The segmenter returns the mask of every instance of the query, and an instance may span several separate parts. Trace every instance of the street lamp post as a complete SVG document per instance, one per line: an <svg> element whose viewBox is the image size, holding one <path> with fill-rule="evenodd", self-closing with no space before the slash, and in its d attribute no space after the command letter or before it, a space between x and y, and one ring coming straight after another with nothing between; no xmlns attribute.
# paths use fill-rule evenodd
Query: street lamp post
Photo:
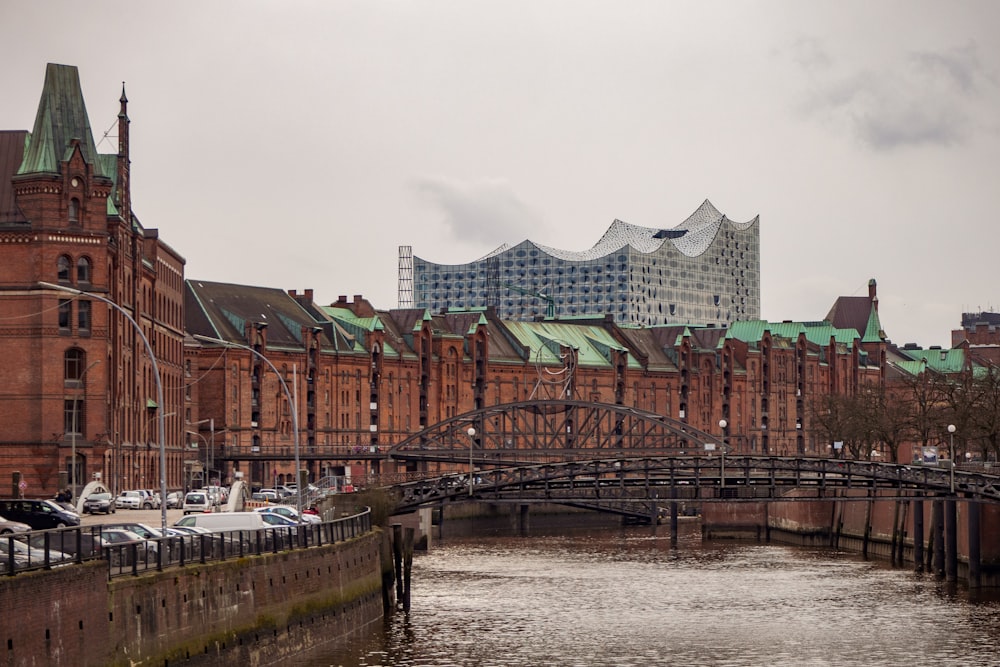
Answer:
<svg viewBox="0 0 1000 667"><path fill-rule="evenodd" d="M76 449L76 442L77 434L80 429L80 415L79 404L74 396L73 405L73 421L71 435L70 487L72 491L72 502L79 502L77 484ZM83 395L85 399L86 394L84 382L88 371L95 366L100 363L99 359L91 363L80 375L79 382L84 388Z"/></svg>
<svg viewBox="0 0 1000 667"><path fill-rule="evenodd" d="M476 429L471 426L467 430L467 434L469 437L470 444L469 449L469 474L468 493L470 497L473 495L473 474L474 470L473 463L473 452L475 441Z"/></svg>
<svg viewBox="0 0 1000 667"><path fill-rule="evenodd" d="M950 477L950 491L953 496L955 493L955 466L954 443L954 434L956 430L956 426L954 424L950 424L946 427L949 433L950 443L950 462L951 466Z"/></svg>
<svg viewBox="0 0 1000 667"><path fill-rule="evenodd" d="M302 486L299 479L300 464L299 443L298 407L295 403L284 379L272 362L264 355L251 347L217 338L200 335L193 335L195 339L220 345L227 347L241 349L249 352L268 365L278 378L281 387L291 407L294 448L296 491L296 506L298 517L298 523L302 524Z"/></svg>
<svg viewBox="0 0 1000 667"><path fill-rule="evenodd" d="M37 283L42 287L70 293L96 299L118 310L127 320L131 324L142 341L150 361L157 392L157 408L159 415L159 441L161 508L161 531L166 534L167 517L166 501L167 489L166 485L165 421L163 391L158 364L150 343L139 325L129 313L115 302L96 294L62 285L53 284L45 282Z"/></svg>
<svg viewBox="0 0 1000 667"><path fill-rule="evenodd" d="M725 431L728 425L727 419L722 419L719 421L719 425L721 432L720 470L720 499L722 496L721 488L725 486L725 462L726 444Z"/></svg>
<svg viewBox="0 0 1000 667"><path fill-rule="evenodd" d="M214 422L214 418L206 418L193 423L190 425L194 426L208 423L210 427L210 440L206 441L205 464L205 476L206 485L209 480L209 474L211 469L210 456L214 455L214 439L215 435ZM198 434L200 437L204 438Z"/></svg>

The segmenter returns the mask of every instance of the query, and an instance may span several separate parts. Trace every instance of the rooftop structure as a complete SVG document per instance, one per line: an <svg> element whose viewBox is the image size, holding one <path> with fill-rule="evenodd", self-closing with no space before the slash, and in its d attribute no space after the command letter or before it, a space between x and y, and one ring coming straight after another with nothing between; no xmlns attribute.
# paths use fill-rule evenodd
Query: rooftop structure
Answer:
<svg viewBox="0 0 1000 667"><path fill-rule="evenodd" d="M515 320L554 317L601 316L609 313L619 324L648 325L679 323L723 326L734 320L758 319L760 315L760 260L758 216L744 223L733 222L706 200L693 214L672 229L647 228L616 220L592 248L578 252L549 247L527 240L513 247L505 245L479 260L457 265L440 265L412 255L407 245L400 249L400 307L417 307L437 310L494 307L501 318Z"/></svg>

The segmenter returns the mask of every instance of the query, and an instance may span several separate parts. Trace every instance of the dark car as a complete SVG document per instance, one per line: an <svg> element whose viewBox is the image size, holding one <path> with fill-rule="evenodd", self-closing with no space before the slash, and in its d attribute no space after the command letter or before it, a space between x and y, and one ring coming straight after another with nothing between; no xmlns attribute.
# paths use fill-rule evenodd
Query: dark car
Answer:
<svg viewBox="0 0 1000 667"><path fill-rule="evenodd" d="M87 496L83 503L82 509L83 513L89 513L94 514L99 513L108 514L116 512L114 497L109 493L94 493Z"/></svg>
<svg viewBox="0 0 1000 667"><path fill-rule="evenodd" d="M80 516L61 507L57 504L50 500L26 499L0 499L0 515L12 521L17 521L27 524L36 530L67 527L80 525Z"/></svg>

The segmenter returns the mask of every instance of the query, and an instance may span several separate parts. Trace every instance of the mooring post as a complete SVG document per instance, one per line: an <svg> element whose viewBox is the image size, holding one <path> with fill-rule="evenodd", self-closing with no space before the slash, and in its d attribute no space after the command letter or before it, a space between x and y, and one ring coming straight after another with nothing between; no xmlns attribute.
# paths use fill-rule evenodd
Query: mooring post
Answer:
<svg viewBox="0 0 1000 667"><path fill-rule="evenodd" d="M980 533L981 517L981 508L979 502L967 497L968 524L968 584L970 588L979 588L981 584L981 537Z"/></svg>
<svg viewBox="0 0 1000 667"><path fill-rule="evenodd" d="M672 544L676 545L678 541L678 504L675 500L670 503L670 538Z"/></svg>
<svg viewBox="0 0 1000 667"><path fill-rule="evenodd" d="M951 496L945 502L945 572L947 581L952 582L957 581L957 565L958 561L957 554L957 502L955 497Z"/></svg>
<svg viewBox="0 0 1000 667"><path fill-rule="evenodd" d="M392 532L393 559L396 584L396 595L397 603L403 600L403 584L402 571L403 529L402 525L398 523L391 524Z"/></svg>
<svg viewBox="0 0 1000 667"><path fill-rule="evenodd" d="M924 572L924 508L922 500L918 499L911 501L913 505L913 554L914 568L916 572Z"/></svg>
<svg viewBox="0 0 1000 667"><path fill-rule="evenodd" d="M519 507L519 513L518 522L519 534L522 536L526 536L529 528L529 520L530 504L521 504Z"/></svg>
<svg viewBox="0 0 1000 667"><path fill-rule="evenodd" d="M403 595L402 599L404 612L408 612L410 608L411 574L414 545L414 529L411 527L407 527L404 532L403 545Z"/></svg>
<svg viewBox="0 0 1000 667"><path fill-rule="evenodd" d="M941 578L945 577L944 550L944 501L939 497L935 497L932 503L932 529L933 539L932 570L937 577Z"/></svg>

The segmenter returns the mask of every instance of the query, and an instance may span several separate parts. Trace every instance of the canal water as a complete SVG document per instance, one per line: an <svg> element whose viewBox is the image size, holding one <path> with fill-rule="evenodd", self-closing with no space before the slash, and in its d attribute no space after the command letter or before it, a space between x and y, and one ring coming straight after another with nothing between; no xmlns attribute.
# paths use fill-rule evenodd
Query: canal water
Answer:
<svg viewBox="0 0 1000 667"><path fill-rule="evenodd" d="M502 533L444 539L414 558L411 611L394 613L384 624L342 648L319 647L291 662L297 666L523 667L689 665L747 666L768 665L904 665L963 666L1000 664L1000 597L977 595L927 576L832 550L742 542L702 542L697 524L682 524L678 544L672 544L667 530L638 527L593 527L534 529L528 537Z"/></svg>

